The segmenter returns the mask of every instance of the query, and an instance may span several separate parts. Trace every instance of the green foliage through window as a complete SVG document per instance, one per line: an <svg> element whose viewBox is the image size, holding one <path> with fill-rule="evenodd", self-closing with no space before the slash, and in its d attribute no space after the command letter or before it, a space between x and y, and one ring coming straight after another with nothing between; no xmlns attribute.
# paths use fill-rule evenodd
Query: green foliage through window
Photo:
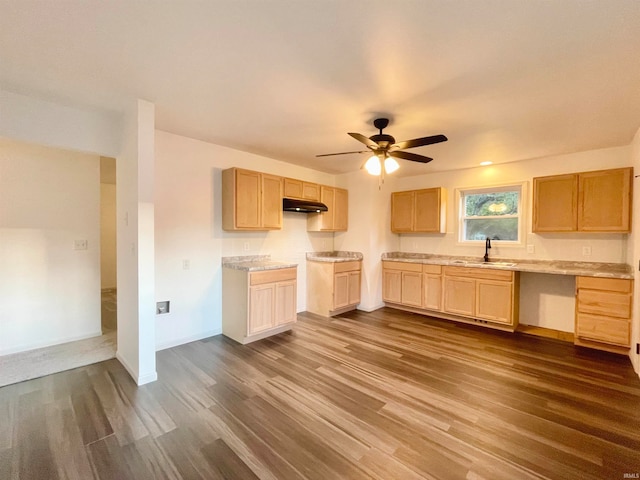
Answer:
<svg viewBox="0 0 640 480"><path fill-rule="evenodd" d="M518 213L518 204L519 192L514 191L508 192L499 192L487 193L469 194L464 196L465 202L465 216L492 216L513 215Z"/></svg>
<svg viewBox="0 0 640 480"><path fill-rule="evenodd" d="M481 192L462 193L463 211L463 241L484 240L488 238L501 241L518 241L519 223L519 208L520 190L498 191L489 189Z"/></svg>

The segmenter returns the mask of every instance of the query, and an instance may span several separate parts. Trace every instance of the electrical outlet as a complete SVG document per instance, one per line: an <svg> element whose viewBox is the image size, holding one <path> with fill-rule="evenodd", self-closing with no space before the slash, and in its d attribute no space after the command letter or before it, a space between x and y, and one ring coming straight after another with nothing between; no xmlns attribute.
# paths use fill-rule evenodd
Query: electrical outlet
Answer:
<svg viewBox="0 0 640 480"><path fill-rule="evenodd" d="M74 243L74 249L77 250L87 250L88 248L88 241L86 240L75 240Z"/></svg>
<svg viewBox="0 0 640 480"><path fill-rule="evenodd" d="M535 245L527 245L527 253L535 253Z"/></svg>
<svg viewBox="0 0 640 480"><path fill-rule="evenodd" d="M165 314L170 313L170 301L160 301L162 302L157 302L156 307L156 314Z"/></svg>
<svg viewBox="0 0 640 480"><path fill-rule="evenodd" d="M583 246L582 249L582 255L585 256L590 256L592 252L591 247L592 246Z"/></svg>
<svg viewBox="0 0 640 480"><path fill-rule="evenodd" d="M250 243L248 242L244 242L244 243L243 247L244 251L249 251L250 249Z"/></svg>
<svg viewBox="0 0 640 480"><path fill-rule="evenodd" d="M190 268L190 260L188 259L184 259L182 262L182 268L185 270L189 270Z"/></svg>

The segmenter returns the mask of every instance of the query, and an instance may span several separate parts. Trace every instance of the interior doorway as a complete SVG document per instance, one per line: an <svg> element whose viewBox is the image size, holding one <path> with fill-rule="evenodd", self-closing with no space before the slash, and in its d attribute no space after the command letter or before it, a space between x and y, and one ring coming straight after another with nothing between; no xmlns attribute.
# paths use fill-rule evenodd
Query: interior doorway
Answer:
<svg viewBox="0 0 640 480"><path fill-rule="evenodd" d="M103 335L117 331L117 265L116 230L117 226L116 213L116 158L100 157L100 260L101 282L101 326Z"/></svg>

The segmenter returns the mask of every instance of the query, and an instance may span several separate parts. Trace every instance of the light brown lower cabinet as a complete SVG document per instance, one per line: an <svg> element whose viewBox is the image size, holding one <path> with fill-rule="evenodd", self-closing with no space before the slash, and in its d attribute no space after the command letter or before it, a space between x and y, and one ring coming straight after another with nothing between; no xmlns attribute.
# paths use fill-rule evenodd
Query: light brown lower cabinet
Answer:
<svg viewBox="0 0 640 480"><path fill-rule="evenodd" d="M450 319L477 323L502 329L515 330L518 321L519 272L481 268L431 265L424 265L415 263L383 261L383 300L391 306Z"/></svg>
<svg viewBox="0 0 640 480"><path fill-rule="evenodd" d="M422 307L422 274L423 268L422 264L415 263L383 261L383 300L386 302L396 303L409 306L418 307Z"/></svg>
<svg viewBox="0 0 640 480"><path fill-rule="evenodd" d="M617 353L628 353L631 339L631 324L633 280L577 276L576 284L575 344Z"/></svg>
<svg viewBox="0 0 640 480"><path fill-rule="evenodd" d="M251 272L229 268L223 268L223 310L222 327L224 335L240 343L245 344L290 329L297 319L296 311L297 305L297 268L289 268Z"/></svg>
<svg viewBox="0 0 640 480"><path fill-rule="evenodd" d="M355 309L361 300L361 266L362 262L358 260L338 262L328 262L307 260L307 311L327 317Z"/></svg>
<svg viewBox="0 0 640 480"><path fill-rule="evenodd" d="M442 285L442 266L438 265L423 265L423 307L427 309L439 311L442 310L442 294L443 290Z"/></svg>
<svg viewBox="0 0 640 480"><path fill-rule="evenodd" d="M514 329L517 325L517 311L519 288L519 272L468 267L444 266L445 294L444 311L477 319L507 326Z"/></svg>

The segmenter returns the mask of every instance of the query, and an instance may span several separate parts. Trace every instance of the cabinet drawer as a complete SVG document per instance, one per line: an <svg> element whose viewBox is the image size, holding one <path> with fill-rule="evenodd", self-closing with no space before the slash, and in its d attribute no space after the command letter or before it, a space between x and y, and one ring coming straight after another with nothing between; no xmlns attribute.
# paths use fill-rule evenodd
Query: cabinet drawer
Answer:
<svg viewBox="0 0 640 480"><path fill-rule="evenodd" d="M576 324L576 333L578 337L627 347L630 345L630 323L628 320L578 313Z"/></svg>
<svg viewBox="0 0 640 480"><path fill-rule="evenodd" d="M624 279L601 278L597 277L591 277L577 276L577 289L583 289L600 290L624 293L632 293L632 280Z"/></svg>
<svg viewBox="0 0 640 480"><path fill-rule="evenodd" d="M478 268L470 267L445 266L443 270L445 275L461 277L469 277L478 279L482 279L504 281L513 281L513 271L495 270L477 267Z"/></svg>
<svg viewBox="0 0 640 480"><path fill-rule="evenodd" d="M361 268L361 261L348 261L346 262L336 262L334 265L334 272L339 273L351 271L359 271Z"/></svg>
<svg viewBox="0 0 640 480"><path fill-rule="evenodd" d="M621 318L630 318L631 314L631 296L628 294L602 291L580 289L578 293L577 304L577 312L600 315L604 315Z"/></svg>
<svg viewBox="0 0 640 480"><path fill-rule="evenodd" d="M251 286L290 280L295 280L297 275L297 268L285 268L283 269L274 269L255 272L251 272L249 281Z"/></svg>
<svg viewBox="0 0 640 480"><path fill-rule="evenodd" d="M389 261L383 261L383 269L394 270L406 271L413 272L422 272L423 266L421 263L399 262Z"/></svg>
<svg viewBox="0 0 640 480"><path fill-rule="evenodd" d="M441 274L442 272L442 266L440 265L434 265L426 264L424 265L423 266L423 273L434 274Z"/></svg>

